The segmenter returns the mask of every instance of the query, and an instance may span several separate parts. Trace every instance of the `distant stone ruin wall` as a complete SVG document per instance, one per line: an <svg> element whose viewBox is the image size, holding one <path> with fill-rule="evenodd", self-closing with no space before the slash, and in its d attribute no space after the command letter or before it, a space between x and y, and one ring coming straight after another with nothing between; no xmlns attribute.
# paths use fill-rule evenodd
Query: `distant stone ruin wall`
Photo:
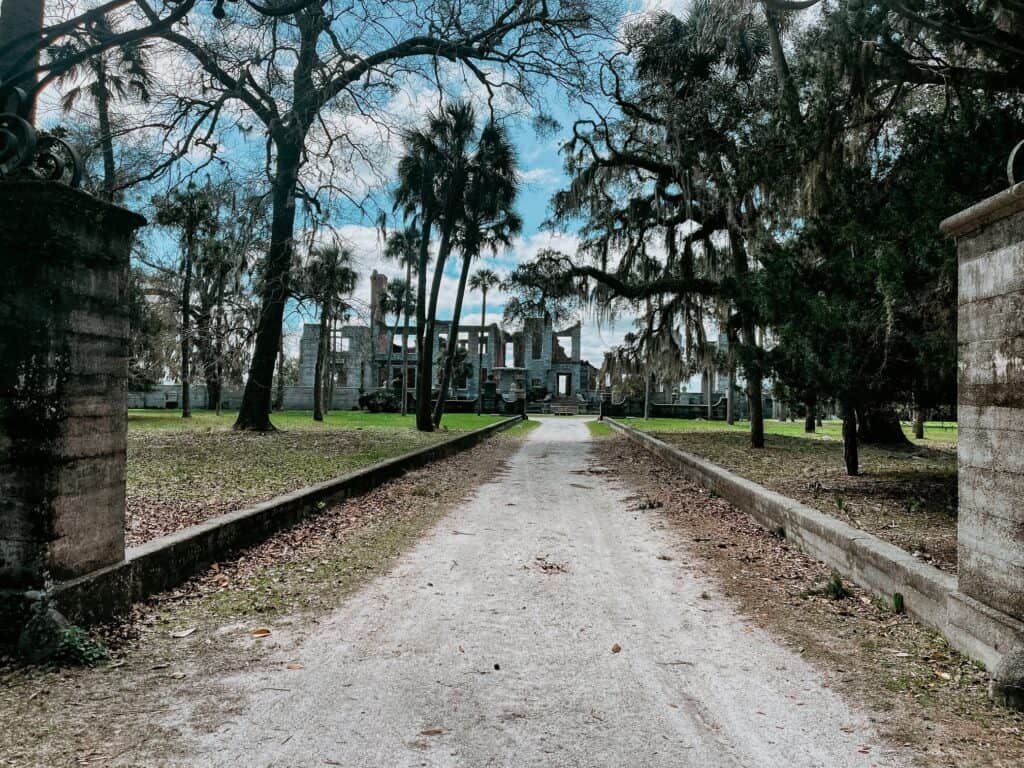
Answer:
<svg viewBox="0 0 1024 768"><path fill-rule="evenodd" d="M152 390L143 392L139 391L127 392L127 407L131 409L151 408L156 409L171 409L180 408L180 384L158 385ZM289 386L284 388L284 410L313 410L313 387ZM335 388L333 401L330 406L332 410L350 410L358 406L359 389L355 387ZM209 402L205 385L192 384L191 389L192 408L212 409L213 404ZM242 401L244 388L226 388L222 394L222 407L228 410L237 409Z"/></svg>

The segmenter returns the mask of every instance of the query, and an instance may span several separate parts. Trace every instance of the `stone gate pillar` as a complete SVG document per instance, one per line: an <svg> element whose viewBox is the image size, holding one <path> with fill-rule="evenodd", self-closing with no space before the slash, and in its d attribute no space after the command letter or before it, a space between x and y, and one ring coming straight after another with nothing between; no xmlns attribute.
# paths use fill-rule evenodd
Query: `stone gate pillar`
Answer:
<svg viewBox="0 0 1024 768"><path fill-rule="evenodd" d="M17 633L24 592L44 589L53 584L123 560L126 453L126 399L128 343L128 310L126 298L130 243L135 230L146 222L144 218L53 181L0 182L0 507L0 634Z"/></svg>
<svg viewBox="0 0 1024 768"><path fill-rule="evenodd" d="M943 230L958 239L958 347L959 591L1018 620L1024 618L1024 185L1019 184L944 221Z"/></svg>

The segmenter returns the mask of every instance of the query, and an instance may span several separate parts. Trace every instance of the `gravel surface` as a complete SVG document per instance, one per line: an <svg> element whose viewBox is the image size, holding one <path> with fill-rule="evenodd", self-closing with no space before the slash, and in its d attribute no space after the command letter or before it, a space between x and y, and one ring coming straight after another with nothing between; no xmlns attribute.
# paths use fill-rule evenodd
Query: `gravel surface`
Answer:
<svg viewBox="0 0 1024 768"><path fill-rule="evenodd" d="M585 423L577 420L545 420L511 459L507 471L461 505L384 575L371 582L307 634L292 639L274 628L277 645L265 662L210 681L238 703L231 718L210 728L199 711L181 705L157 721L181 734L189 759L165 764L197 766L555 766L767 768L894 766L904 763L877 738L866 713L855 710L829 687L811 665L746 619L702 577L700 562L662 522L657 510L644 510L598 465Z"/></svg>

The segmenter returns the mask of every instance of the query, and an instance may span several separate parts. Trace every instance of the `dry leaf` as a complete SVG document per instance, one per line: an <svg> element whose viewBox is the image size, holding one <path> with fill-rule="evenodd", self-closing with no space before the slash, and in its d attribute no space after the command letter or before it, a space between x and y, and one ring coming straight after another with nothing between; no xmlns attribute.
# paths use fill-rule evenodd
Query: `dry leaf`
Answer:
<svg viewBox="0 0 1024 768"><path fill-rule="evenodd" d="M420 735L425 736L437 736L443 734L443 729L437 728L428 728L430 729L425 729L420 732Z"/></svg>
<svg viewBox="0 0 1024 768"><path fill-rule="evenodd" d="M258 638L269 636L271 634L271 630L267 628L258 628L251 631L251 636Z"/></svg>
<svg viewBox="0 0 1024 768"><path fill-rule="evenodd" d="M621 646L617 643L616 643L611 647L611 651L614 655L615 654L619 653L621 650Z"/></svg>
<svg viewBox="0 0 1024 768"><path fill-rule="evenodd" d="M290 663L285 666L289 670L299 670L303 668L303 665L299 663Z"/></svg>
<svg viewBox="0 0 1024 768"><path fill-rule="evenodd" d="M170 637L177 639L188 637L196 631L195 627L171 633Z"/></svg>

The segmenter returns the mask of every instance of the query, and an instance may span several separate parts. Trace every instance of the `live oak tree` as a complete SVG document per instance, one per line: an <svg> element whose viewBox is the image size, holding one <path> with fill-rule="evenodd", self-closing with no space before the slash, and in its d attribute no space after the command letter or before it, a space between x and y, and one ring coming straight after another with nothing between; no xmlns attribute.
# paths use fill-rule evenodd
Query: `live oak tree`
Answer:
<svg viewBox="0 0 1024 768"><path fill-rule="evenodd" d="M723 302L732 309L727 322L742 340L738 357L746 375L753 446L764 446L761 393L764 359L756 339L758 312L753 287L756 256L754 248L761 215L759 180L749 172L747 146L761 119L774 106L774 89L769 78L769 45L764 20L734 4L697 2L682 19L663 13L648 15L628 29L626 56L611 57L603 73L604 95L615 109L576 122L572 140L566 145L571 186L554 199L556 224L583 219L582 245L573 259L547 254L542 259L561 269L566 277L580 279L586 302L600 312L638 311L655 298L656 325L681 335L686 354L699 353L705 320Z"/></svg>
<svg viewBox="0 0 1024 768"><path fill-rule="evenodd" d="M523 98L530 97L537 79L579 82L594 33L603 34L608 9L594 0L482 0L457 5L396 0L348 4L333 1L309 3L285 17L268 17L239 10L229 25L195 20L186 28L164 29L159 35L185 54L185 69L195 68L195 85L183 93L177 106L189 140L215 144L214 127L243 113L247 128L254 119L265 137L270 185L271 238L262 269L260 318L243 401L235 425L237 429L269 430L273 371L279 347L285 304L291 288L297 201L316 207L320 197L348 197L358 204L359 196L331 166L373 168L363 153L367 142L359 130L383 118L397 89L435 80L440 70L460 67L487 92L508 91ZM311 168L314 160L328 164L328 170Z"/></svg>

